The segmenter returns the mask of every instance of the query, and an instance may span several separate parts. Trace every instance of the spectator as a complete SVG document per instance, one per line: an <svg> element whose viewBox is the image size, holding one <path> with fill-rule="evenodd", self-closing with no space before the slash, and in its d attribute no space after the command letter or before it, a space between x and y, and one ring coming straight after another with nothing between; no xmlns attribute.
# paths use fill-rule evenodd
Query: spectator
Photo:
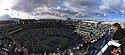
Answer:
<svg viewBox="0 0 125 55"><path fill-rule="evenodd" d="M114 34L112 39L114 40L109 41L108 44L109 45L111 46L109 47L108 48L104 53L103 55L111 54L112 51L115 51L115 49L118 50L114 47L112 47L113 45L119 47L120 45L121 47L121 54L125 55L124 50L124 48L123 48L125 45L124 46L125 42L125 32L121 27L119 23L114 23L113 27L114 25L113 31L114 29ZM113 43L114 43L115 44L113 44ZM111 51L111 52L110 53L110 51Z"/></svg>
<svg viewBox="0 0 125 55"><path fill-rule="evenodd" d="M121 53L124 55L125 55L125 32L121 27L119 23L115 23L114 26L113 30L114 30L115 33L114 34L113 38L111 39L116 40L120 40L117 42L121 44Z"/></svg>

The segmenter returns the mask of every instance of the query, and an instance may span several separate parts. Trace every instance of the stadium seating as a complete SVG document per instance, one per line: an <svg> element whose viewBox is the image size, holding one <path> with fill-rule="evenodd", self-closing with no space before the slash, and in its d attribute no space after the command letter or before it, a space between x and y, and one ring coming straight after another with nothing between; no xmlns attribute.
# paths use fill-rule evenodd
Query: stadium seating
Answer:
<svg viewBox="0 0 125 55"><path fill-rule="evenodd" d="M48 51L50 50L40 49L38 46L39 46L39 43L43 43L45 45L50 47L57 48L62 48L64 53L67 49L77 50L76 49L82 45L84 45L80 48L77 49L82 49L86 47L86 44L90 43L92 44L98 42L98 40L103 38L109 30L109 29L111 26L110 24L106 24L97 22L90 21L76 20L63 20L47 19L43 19L37 20L31 19L33 20L22 20L8 21L1 21L0 31L1 35L1 39L0 39L2 43L1 44L2 47L1 47L0 51L4 52L4 51L8 53L15 54L19 54L24 50L28 50L27 54L28 53L34 54L41 53ZM52 52L50 53L57 52L55 48L53 51L49 51ZM47 41L49 42L44 43L42 42ZM55 37L57 37L53 40L51 40ZM64 44L60 43L63 42L64 42ZM57 47L53 47L53 45L55 46ZM61 45L61 47L58 46ZM47 39L51 39L49 40ZM3 48L5 49L2 49Z"/></svg>

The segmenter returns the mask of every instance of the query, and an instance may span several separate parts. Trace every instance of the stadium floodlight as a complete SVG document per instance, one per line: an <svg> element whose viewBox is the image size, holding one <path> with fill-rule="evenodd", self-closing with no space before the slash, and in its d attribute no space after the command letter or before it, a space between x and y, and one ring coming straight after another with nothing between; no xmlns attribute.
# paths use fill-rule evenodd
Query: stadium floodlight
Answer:
<svg viewBox="0 0 125 55"><path fill-rule="evenodd" d="M97 16L100 17L99 13Z"/></svg>
<svg viewBox="0 0 125 55"><path fill-rule="evenodd" d="M86 16L84 14L81 16Z"/></svg>
<svg viewBox="0 0 125 55"><path fill-rule="evenodd" d="M125 10L123 9L118 11L120 12L120 14L124 15L125 14Z"/></svg>
<svg viewBox="0 0 125 55"><path fill-rule="evenodd" d="M107 14L104 14L104 16L107 16Z"/></svg>

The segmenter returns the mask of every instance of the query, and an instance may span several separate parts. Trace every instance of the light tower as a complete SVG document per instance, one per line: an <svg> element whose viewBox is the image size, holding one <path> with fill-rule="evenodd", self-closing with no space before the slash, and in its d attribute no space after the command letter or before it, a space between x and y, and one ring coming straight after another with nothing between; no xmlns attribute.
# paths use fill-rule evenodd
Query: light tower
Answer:
<svg viewBox="0 0 125 55"><path fill-rule="evenodd" d="M121 24L122 28L125 28L125 23L124 18L125 10L123 9L119 11L122 16L122 17L121 21L122 20Z"/></svg>

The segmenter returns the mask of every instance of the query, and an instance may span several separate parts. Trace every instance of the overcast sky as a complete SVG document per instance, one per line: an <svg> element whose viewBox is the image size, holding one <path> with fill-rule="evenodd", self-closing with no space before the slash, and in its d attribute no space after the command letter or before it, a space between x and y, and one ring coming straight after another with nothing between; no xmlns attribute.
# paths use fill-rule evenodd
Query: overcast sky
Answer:
<svg viewBox="0 0 125 55"><path fill-rule="evenodd" d="M47 17L45 18L51 17L56 18L54 17L59 18L66 18L68 17L80 19L89 18L98 18L103 19L107 18L119 20L118 19L120 20L122 17L125 18L124 14L125 12L125 0L0 0L0 16L7 14L11 16L12 17L19 17L24 19L29 18L43 18Z"/></svg>

